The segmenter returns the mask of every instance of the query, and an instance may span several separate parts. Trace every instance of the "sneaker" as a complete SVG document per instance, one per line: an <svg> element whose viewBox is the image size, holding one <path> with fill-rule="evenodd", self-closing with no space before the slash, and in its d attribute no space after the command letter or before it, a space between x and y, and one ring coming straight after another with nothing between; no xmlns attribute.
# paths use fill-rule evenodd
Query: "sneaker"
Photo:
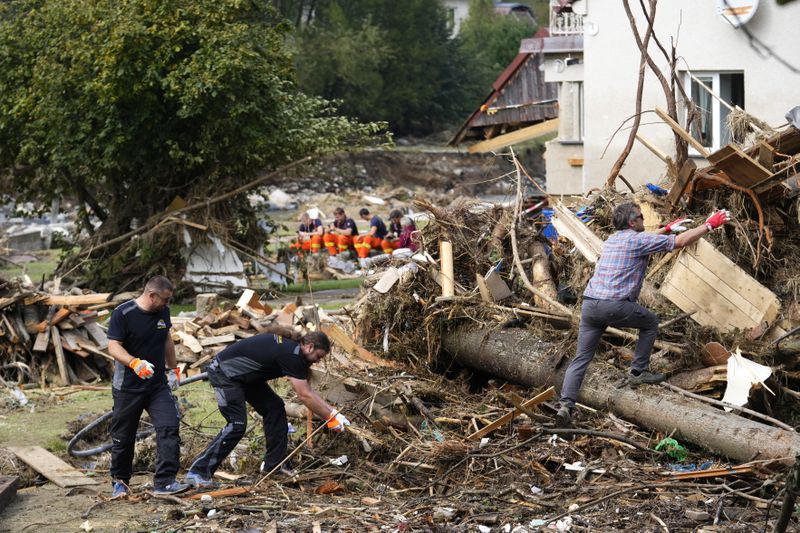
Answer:
<svg viewBox="0 0 800 533"><path fill-rule="evenodd" d="M212 480L203 478L202 476L196 473L190 471L186 474L185 479L185 483L196 489L215 489L219 487L219 483L212 481Z"/></svg>
<svg viewBox="0 0 800 533"><path fill-rule="evenodd" d="M292 478L297 475L297 471L294 469L284 464L273 474L282 477ZM260 469L261 473L266 474L272 471L273 467L266 468L264 462L261 462Z"/></svg>
<svg viewBox="0 0 800 533"><path fill-rule="evenodd" d="M177 481L173 481L173 482L165 486L158 488L154 488L153 494L158 495L172 495L181 493L187 491L192 487L188 484L182 483Z"/></svg>
<svg viewBox="0 0 800 533"><path fill-rule="evenodd" d="M637 377L631 373L628 374L628 381L631 385L636 386L642 384L654 384L662 382L666 379L666 375L659 373L652 373L648 371L642 371Z"/></svg>
<svg viewBox="0 0 800 533"><path fill-rule="evenodd" d="M126 483L117 480L111 482L113 487L112 492L111 499L116 499L123 498L127 497L129 493L129 489Z"/></svg>
<svg viewBox="0 0 800 533"><path fill-rule="evenodd" d="M557 413L555 418L556 422L556 427L561 428L568 429L572 427L571 412L568 406L562 405L559 409Z"/></svg>

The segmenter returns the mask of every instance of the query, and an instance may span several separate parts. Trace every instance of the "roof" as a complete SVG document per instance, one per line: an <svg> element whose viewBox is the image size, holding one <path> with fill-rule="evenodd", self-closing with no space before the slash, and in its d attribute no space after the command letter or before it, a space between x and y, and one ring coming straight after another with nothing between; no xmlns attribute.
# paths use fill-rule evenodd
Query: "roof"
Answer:
<svg viewBox="0 0 800 533"><path fill-rule="evenodd" d="M541 66L543 59L542 54L537 53L519 52L492 85L492 91L464 123L449 143L454 146L469 138L490 138L498 134L511 131L557 117L557 86L553 83L545 83Z"/></svg>

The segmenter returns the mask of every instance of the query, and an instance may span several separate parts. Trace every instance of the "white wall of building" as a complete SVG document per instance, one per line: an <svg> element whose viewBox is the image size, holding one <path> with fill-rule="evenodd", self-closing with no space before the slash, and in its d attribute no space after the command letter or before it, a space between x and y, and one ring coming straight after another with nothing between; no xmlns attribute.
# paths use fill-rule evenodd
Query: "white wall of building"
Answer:
<svg viewBox="0 0 800 533"><path fill-rule="evenodd" d="M656 18L656 36L668 50L671 42L677 42L677 55L686 61L679 61L679 69L689 68L694 72L744 72L745 110L775 127L785 123L784 113L800 103L800 77L772 58L764 58L751 47L743 30L734 28L719 15L715 0L671 0L659 2ZM640 54L637 47L621 2L592 0L587 2L584 39L584 97L585 133L583 149L584 162L581 189L578 193L603 185L614 162L625 146L629 131L624 128L614 133L634 112ZM771 0L761 0L757 13L745 27L777 54L799 68L800 62L795 38L800 20L800 1L780 7ZM637 142L621 173L632 183L654 182L665 174L664 163ZM638 132L670 155L675 152L672 132L654 113L645 113ZM666 100L658 80L647 70L642 109L666 108ZM650 44L651 55L668 77L669 73L666 61L655 45ZM635 13L640 11L637 2L630 2ZM706 163L701 158L698 167ZM646 25L640 19L640 28Z"/></svg>
<svg viewBox="0 0 800 533"><path fill-rule="evenodd" d="M444 0L443 2L446 8L452 11L453 21L454 26L453 29L453 35L457 35L459 32L461 22L469 16L469 0Z"/></svg>

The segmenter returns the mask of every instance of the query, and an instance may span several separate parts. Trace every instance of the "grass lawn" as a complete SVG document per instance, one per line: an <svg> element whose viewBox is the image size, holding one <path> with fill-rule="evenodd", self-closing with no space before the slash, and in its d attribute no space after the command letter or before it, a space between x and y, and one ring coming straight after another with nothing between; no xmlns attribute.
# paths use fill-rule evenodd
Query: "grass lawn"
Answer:
<svg viewBox="0 0 800 533"><path fill-rule="evenodd" d="M319 291L341 289L357 288L361 286L363 280L360 278L356 278L352 279L348 279L336 280L338 279L311 281L311 289L316 292ZM291 294L308 292L309 288L308 283L306 282L300 284L290 284L281 290L281 292Z"/></svg>
<svg viewBox="0 0 800 533"><path fill-rule="evenodd" d="M20 266L15 266L4 262L0 263L0 276L6 279L21 276L26 272L35 285L40 283L43 275L47 279L51 279L58 263L61 252L60 248L33 252L28 255L36 256L39 260L27 263L20 263Z"/></svg>

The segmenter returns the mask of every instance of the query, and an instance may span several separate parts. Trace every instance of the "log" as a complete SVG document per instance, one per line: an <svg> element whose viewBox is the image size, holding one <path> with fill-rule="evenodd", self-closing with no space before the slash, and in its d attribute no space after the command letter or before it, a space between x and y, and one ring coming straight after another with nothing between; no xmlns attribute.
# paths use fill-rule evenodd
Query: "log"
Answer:
<svg viewBox="0 0 800 533"><path fill-rule="evenodd" d="M549 260L543 244L539 241L534 241L529 248L529 254L532 259L531 275L533 285L546 294L553 300L557 299L557 290L555 282L552 277ZM536 306L547 308L547 304L545 300L535 295L534 299Z"/></svg>
<svg viewBox="0 0 800 533"><path fill-rule="evenodd" d="M720 410L662 387L642 386L635 389L620 386L625 373L601 361L599 357L590 365L578 401L593 407L610 410L616 415L645 427L668 434L674 431L673 438L696 444L716 453L740 462L746 462L755 459L780 459L790 463L800 451L800 434L773 427ZM559 346L544 341L531 332L520 329L489 331L465 324L444 334L442 340L442 348L461 364L484 371L516 383L531 387L554 386L560 390L568 360L559 353Z"/></svg>

